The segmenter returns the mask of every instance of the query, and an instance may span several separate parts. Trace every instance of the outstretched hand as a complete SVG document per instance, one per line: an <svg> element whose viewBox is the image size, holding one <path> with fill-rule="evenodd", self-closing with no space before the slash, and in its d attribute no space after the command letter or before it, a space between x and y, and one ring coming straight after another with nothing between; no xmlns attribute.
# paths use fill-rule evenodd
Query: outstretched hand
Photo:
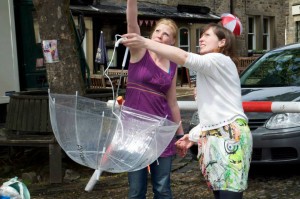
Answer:
<svg viewBox="0 0 300 199"><path fill-rule="evenodd" d="M182 157L185 157L186 153L187 155L187 151L193 144L193 142L189 140L189 136L190 135L186 134L175 143L177 150L177 154Z"/></svg>
<svg viewBox="0 0 300 199"><path fill-rule="evenodd" d="M132 48L144 48L145 46L145 42L146 38L143 37L138 34L134 33L129 33L122 35L122 37L127 39L122 40L122 44L127 47Z"/></svg>

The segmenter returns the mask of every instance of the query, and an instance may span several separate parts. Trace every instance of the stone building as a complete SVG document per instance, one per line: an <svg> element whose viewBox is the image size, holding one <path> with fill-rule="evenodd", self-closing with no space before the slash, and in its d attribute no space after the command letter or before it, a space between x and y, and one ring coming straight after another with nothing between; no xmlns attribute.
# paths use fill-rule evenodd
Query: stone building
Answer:
<svg viewBox="0 0 300 199"><path fill-rule="evenodd" d="M286 21L287 22L287 26L286 43L293 43L300 42L300 0L289 0L289 7L288 5L289 10L288 12L289 14Z"/></svg>
<svg viewBox="0 0 300 199"><path fill-rule="evenodd" d="M179 34L177 46L192 52L197 52L199 48L198 41L201 27L208 22L219 22L211 16L219 17L224 13L231 13L239 17L243 26L243 33L238 37L239 56L247 56L254 52L254 53L266 51L291 42L296 39L290 36L295 35L295 26L289 26L296 19L290 15L292 6L297 0L266 0L257 0L253 1L247 0L231 0L227 1L219 0L159 0L139 0L139 5L150 5L153 13L158 13L165 12L166 15L160 14L156 16L141 12L145 7L142 8L139 17L143 36L149 36L153 21L161 17L169 17L174 19L177 23L179 27ZM87 26L87 34L89 31L89 27L93 30L94 35L92 36L93 40L97 40L97 32L101 29L106 33L107 43L110 52L113 40L110 36L117 32L122 33L126 31L125 20L125 12L126 0L111 0L113 1L94 0L92 4L101 9L101 6L109 4L116 7L121 6L124 10L119 13L114 13L113 10L99 11L92 14L91 10L85 10L79 7L73 6L74 10L79 10L85 12L86 20L94 27ZM175 12L179 12L179 6L188 6L183 12L202 14L201 8L209 8L209 13L204 14L204 18L200 19L196 19L172 16L168 16L166 10L169 6L171 10L175 8ZM95 51L95 46L97 42L94 41L93 51ZM90 58L90 64L93 65L92 60ZM110 23L113 18L114 23Z"/></svg>

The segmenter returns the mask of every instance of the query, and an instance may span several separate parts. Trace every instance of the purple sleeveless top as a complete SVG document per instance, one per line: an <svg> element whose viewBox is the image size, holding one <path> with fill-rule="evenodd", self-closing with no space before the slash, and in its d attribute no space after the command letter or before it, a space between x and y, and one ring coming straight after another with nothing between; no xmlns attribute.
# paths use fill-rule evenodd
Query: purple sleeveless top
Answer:
<svg viewBox="0 0 300 199"><path fill-rule="evenodd" d="M169 73L164 71L156 65L152 58L147 50L143 58L139 62L135 63L129 63L128 72L128 77L126 89L125 106L148 113L162 117L166 117L173 122L172 114L170 108L166 99L166 95L171 86L177 67L175 63L171 62L170 65ZM167 157L176 154L175 143L174 145L175 140L174 138L162 154L161 157Z"/></svg>

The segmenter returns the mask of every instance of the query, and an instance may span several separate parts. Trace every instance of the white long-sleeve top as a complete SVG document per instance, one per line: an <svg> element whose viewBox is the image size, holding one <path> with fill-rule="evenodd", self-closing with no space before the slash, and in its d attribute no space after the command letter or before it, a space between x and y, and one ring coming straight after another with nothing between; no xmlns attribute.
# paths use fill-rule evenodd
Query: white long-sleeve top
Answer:
<svg viewBox="0 0 300 199"><path fill-rule="evenodd" d="M197 128L199 133L202 131L216 129L233 122L236 118L242 118L249 121L244 113L242 105L240 81L236 66L229 56L219 53L210 53L203 55L198 55L190 52L184 66L192 70L197 71L197 79L196 83L197 89L197 100L198 112L200 124ZM194 135L192 137L200 137Z"/></svg>

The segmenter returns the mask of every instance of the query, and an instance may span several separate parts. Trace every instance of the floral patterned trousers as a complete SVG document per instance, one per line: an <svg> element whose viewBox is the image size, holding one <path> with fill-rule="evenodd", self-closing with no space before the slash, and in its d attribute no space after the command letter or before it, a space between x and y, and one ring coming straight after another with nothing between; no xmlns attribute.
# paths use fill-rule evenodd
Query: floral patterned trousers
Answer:
<svg viewBox="0 0 300 199"><path fill-rule="evenodd" d="M198 140L199 159L200 167L207 183L209 187L215 191L220 190L224 190L236 192L242 192L247 188L248 174L250 166L252 151L252 136L249 127L244 119L237 119L233 122L220 128L201 132L199 142Z"/></svg>

